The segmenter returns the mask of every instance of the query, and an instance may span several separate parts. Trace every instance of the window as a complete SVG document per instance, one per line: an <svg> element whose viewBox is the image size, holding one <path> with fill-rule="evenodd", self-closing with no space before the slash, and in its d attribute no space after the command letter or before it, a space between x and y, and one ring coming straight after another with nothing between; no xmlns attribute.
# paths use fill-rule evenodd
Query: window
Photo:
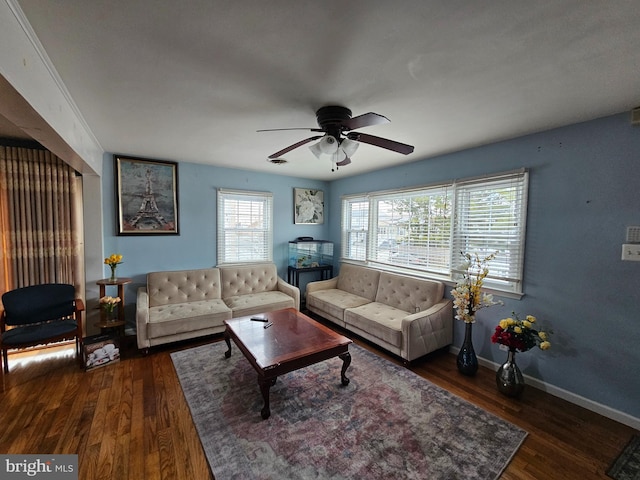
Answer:
<svg viewBox="0 0 640 480"><path fill-rule="evenodd" d="M373 224L374 229L370 249L370 261L443 274L448 273L449 262L451 209L450 188L442 187L436 187L377 195L372 198Z"/></svg>
<svg viewBox="0 0 640 480"><path fill-rule="evenodd" d="M368 236L368 224L369 204L368 199L362 197L346 199L343 203L342 233L343 257L355 260L362 261L366 261L366 255Z"/></svg>
<svg viewBox="0 0 640 480"><path fill-rule="evenodd" d="M218 219L217 223L218 233L218 264L268 261L272 261L273 255L272 251L273 209L272 194L267 192L253 192L218 189Z"/></svg>
<svg viewBox="0 0 640 480"><path fill-rule="evenodd" d="M498 251L496 258L491 262L489 275L484 282L489 287L521 293L521 285L523 269L527 187L527 172L519 174L508 174L504 176L459 182L456 186L455 217L452 242L454 258L452 265L457 266L455 255L461 252L477 252L482 257Z"/></svg>
<svg viewBox="0 0 640 480"><path fill-rule="evenodd" d="M472 179L425 187L373 193L343 198L342 249L342 260L358 261L384 268L412 271L452 281L461 273L455 269L461 262L460 252L478 253L482 256L498 251L496 258L491 264L490 274L484 282L487 287L508 292L522 293L525 224L528 175L525 170L477 179Z"/></svg>

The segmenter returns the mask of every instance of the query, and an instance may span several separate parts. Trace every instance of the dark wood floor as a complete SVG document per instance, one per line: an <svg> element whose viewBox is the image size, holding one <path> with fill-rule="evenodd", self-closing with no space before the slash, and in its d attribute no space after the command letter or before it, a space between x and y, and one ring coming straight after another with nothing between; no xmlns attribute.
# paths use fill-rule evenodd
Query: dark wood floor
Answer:
<svg viewBox="0 0 640 480"><path fill-rule="evenodd" d="M137 352L133 337L126 338L121 362L88 372L82 371L72 359L72 349L48 349L35 355L35 361L23 365L24 354L10 356L11 374L3 376L0 398L0 453L75 453L79 454L79 478L84 480L105 479L131 480L178 479L213 479L169 355L173 351L212 341L221 341L220 336L202 341L155 349L146 357ZM474 378L461 376L456 370L455 356L445 352L439 352L411 367L419 375L528 431L529 435L502 476L506 479L575 479L583 480L606 478L605 471L635 433L633 429L530 387L526 388L522 399L510 399L496 392L494 372L482 367ZM399 364L396 359L356 339L357 343ZM45 355L57 350L61 357L42 360Z"/></svg>

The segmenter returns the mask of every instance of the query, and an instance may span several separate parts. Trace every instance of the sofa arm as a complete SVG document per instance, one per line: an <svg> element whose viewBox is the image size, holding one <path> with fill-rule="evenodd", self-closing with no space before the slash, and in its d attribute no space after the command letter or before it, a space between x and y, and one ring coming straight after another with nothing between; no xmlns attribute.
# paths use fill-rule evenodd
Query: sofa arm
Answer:
<svg viewBox="0 0 640 480"><path fill-rule="evenodd" d="M288 295L294 299L294 303L296 310L300 310L300 292L299 288L292 285L288 283L279 277L278 276L277 288L279 291L284 293Z"/></svg>
<svg viewBox="0 0 640 480"><path fill-rule="evenodd" d="M338 276L327 280L314 281L307 283L306 288L306 294L307 296L311 293L316 291L330 289L337 289Z"/></svg>
<svg viewBox="0 0 640 480"><path fill-rule="evenodd" d="M136 316L136 330L138 349L146 349L150 348L150 344L148 336L148 331L147 326L149 322L149 296L146 287L139 287L137 291Z"/></svg>
<svg viewBox="0 0 640 480"><path fill-rule="evenodd" d="M408 315L402 321L402 344L401 355L405 360L410 361L436 350L450 345L453 340L453 301L445 298L428 309L423 311Z"/></svg>

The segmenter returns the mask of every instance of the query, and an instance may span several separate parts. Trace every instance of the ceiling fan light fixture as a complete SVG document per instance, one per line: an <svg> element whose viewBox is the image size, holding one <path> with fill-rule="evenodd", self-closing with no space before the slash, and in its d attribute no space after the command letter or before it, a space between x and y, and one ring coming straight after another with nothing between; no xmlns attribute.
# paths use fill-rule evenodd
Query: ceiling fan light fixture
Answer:
<svg viewBox="0 0 640 480"><path fill-rule="evenodd" d="M344 138L341 143L340 145L341 149L345 152L346 157L352 157L355 153L359 147L359 143L355 141L351 140L347 138Z"/></svg>
<svg viewBox="0 0 640 480"><path fill-rule="evenodd" d="M340 148L332 155L332 160L334 163L338 163L344 160L347 156L344 151Z"/></svg>
<svg viewBox="0 0 640 480"><path fill-rule="evenodd" d="M350 109L341 106L329 105L317 109L316 116L319 128L297 128L275 129L269 130L289 130L300 129L315 132L323 132L325 135L315 135L295 143L269 156L269 158L277 158L301 146L320 139L318 143L309 147L312 153L319 159L324 155L328 155L333 165L351 158L358 148L360 143L364 143L402 154L407 155L414 151L414 147L397 141L358 132L352 130L370 126L389 123L389 119L379 114L371 112L353 117ZM342 152L339 158L334 155L338 151Z"/></svg>
<svg viewBox="0 0 640 480"><path fill-rule="evenodd" d="M323 152L320 145L321 142L317 142L309 147L310 151L316 156L316 158L320 159L323 154Z"/></svg>
<svg viewBox="0 0 640 480"><path fill-rule="evenodd" d="M325 135L318 143L322 152L322 153L330 155L334 154L338 150L339 144L337 140L333 136L329 135Z"/></svg>

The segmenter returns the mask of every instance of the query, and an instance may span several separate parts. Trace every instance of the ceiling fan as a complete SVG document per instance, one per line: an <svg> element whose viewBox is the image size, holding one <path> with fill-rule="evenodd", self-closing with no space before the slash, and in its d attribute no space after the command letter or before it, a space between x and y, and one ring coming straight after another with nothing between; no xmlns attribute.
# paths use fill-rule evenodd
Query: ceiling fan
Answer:
<svg viewBox="0 0 640 480"><path fill-rule="evenodd" d="M365 143L406 155L414 152L414 147L403 143L371 135L353 131L358 128L389 123L389 119L376 113L371 112L353 117L350 109L340 106L325 106L317 110L316 115L319 128L291 128L259 130L257 132L291 130L306 130L314 132L322 132L324 135L316 135L300 141L272 154L268 158L273 160L299 147L316 140L321 140L309 148L319 159L323 154L330 155L333 162L338 166L347 165L352 162L350 158L360 145L356 142Z"/></svg>

